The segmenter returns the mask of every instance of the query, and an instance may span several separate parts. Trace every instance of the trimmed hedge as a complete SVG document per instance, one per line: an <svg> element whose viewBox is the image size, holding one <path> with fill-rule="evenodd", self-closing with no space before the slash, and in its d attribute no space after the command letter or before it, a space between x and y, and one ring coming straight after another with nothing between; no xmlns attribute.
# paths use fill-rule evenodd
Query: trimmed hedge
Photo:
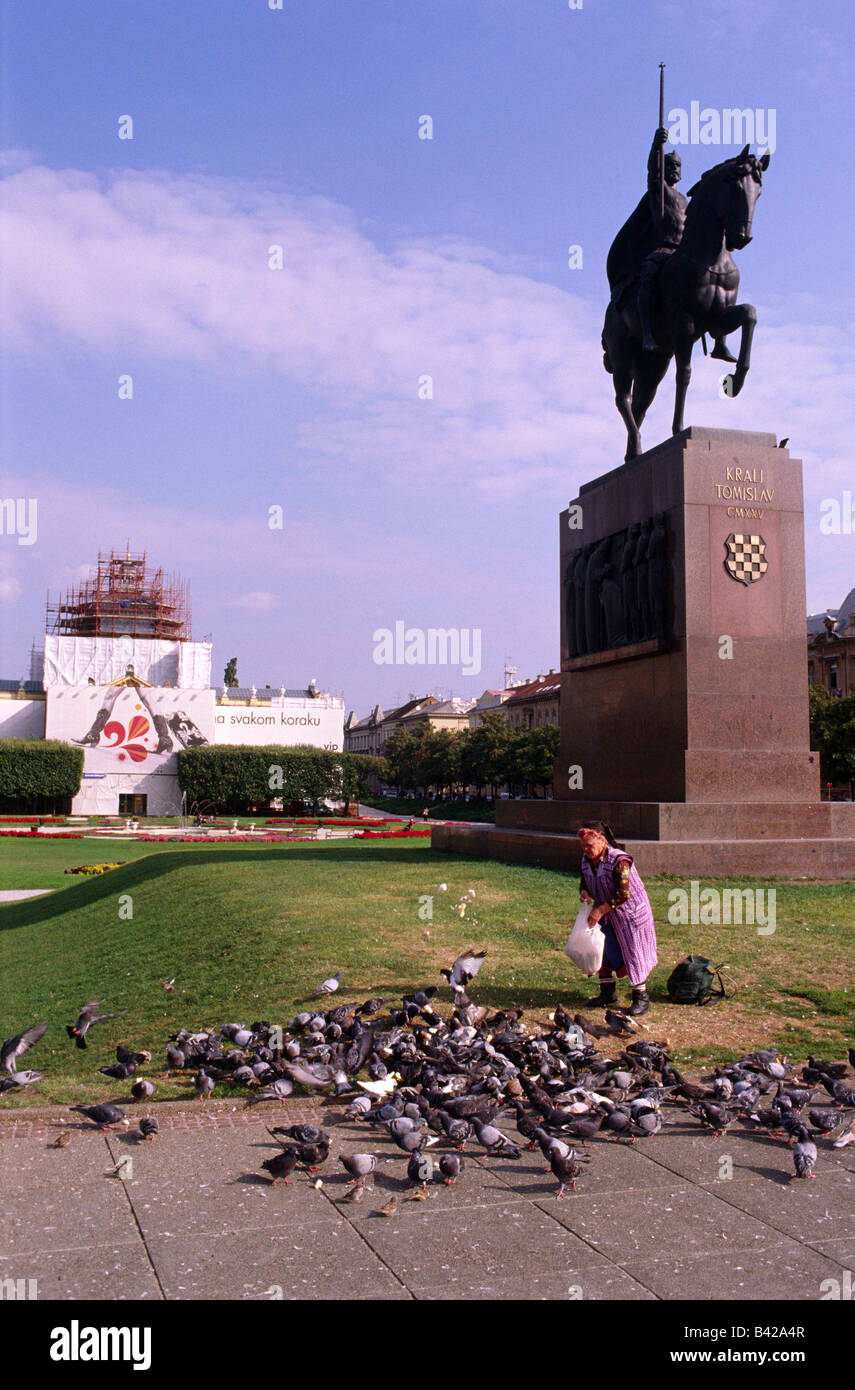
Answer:
<svg viewBox="0 0 855 1390"><path fill-rule="evenodd" d="M178 755L179 783L191 804L195 801L212 801L219 807L242 812L245 808L269 806L272 800L281 798L283 802L316 802L324 799L351 800L363 794L368 778L378 769L378 760L367 756L320 749L306 745L249 747L244 745L212 745L181 750Z"/></svg>
<svg viewBox="0 0 855 1390"><path fill-rule="evenodd" d="M0 806L5 810L14 810L19 802L21 810L38 810L46 803L66 800L76 795L80 788L84 763L84 750L56 740L0 739Z"/></svg>

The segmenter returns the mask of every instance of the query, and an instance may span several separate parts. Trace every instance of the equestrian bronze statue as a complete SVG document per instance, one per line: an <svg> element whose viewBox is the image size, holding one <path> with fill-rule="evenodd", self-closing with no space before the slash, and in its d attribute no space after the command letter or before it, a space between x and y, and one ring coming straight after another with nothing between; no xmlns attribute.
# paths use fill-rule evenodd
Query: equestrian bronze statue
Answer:
<svg viewBox="0 0 855 1390"><path fill-rule="evenodd" d="M672 433L681 431L694 343L707 333L714 341L712 357L735 364L735 371L724 380L726 394L738 396L748 371L756 314L753 305L736 303L740 274L730 252L744 248L751 240L754 208L771 155L753 156L747 144L740 154L708 170L689 192L689 201L676 189L681 175L681 159L675 152L662 157L668 131L660 126L655 135L648 162L647 192L613 241L606 264L611 294L602 335L605 368L613 377L617 408L627 427L627 461L641 453L640 427L672 357L676 358L676 393ZM738 329L742 330L737 360L727 348L726 336Z"/></svg>

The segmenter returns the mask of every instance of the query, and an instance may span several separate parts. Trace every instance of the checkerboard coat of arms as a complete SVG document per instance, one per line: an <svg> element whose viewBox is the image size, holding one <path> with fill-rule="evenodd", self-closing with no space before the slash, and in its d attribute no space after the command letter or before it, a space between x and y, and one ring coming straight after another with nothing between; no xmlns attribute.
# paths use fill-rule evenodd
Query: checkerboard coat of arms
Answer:
<svg viewBox="0 0 855 1390"><path fill-rule="evenodd" d="M753 534L731 533L725 541L727 556L724 563L727 573L735 580L747 586L763 577L767 571L766 544L761 535Z"/></svg>

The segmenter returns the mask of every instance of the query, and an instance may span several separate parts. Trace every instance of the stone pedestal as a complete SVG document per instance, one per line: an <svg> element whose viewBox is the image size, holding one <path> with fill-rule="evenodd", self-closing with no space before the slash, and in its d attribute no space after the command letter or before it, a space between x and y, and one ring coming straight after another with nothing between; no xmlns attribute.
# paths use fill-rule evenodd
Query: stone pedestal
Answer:
<svg viewBox="0 0 855 1390"><path fill-rule="evenodd" d="M855 804L828 805L820 800L819 757L810 749L806 647L802 465L767 434L691 428L586 486L560 519L561 667L561 741L552 802L500 802L494 836L476 835L482 851L504 858L574 867L579 859L573 832L584 819L607 819L646 872L843 876L855 873ZM472 852L473 832L434 834L434 846Z"/></svg>

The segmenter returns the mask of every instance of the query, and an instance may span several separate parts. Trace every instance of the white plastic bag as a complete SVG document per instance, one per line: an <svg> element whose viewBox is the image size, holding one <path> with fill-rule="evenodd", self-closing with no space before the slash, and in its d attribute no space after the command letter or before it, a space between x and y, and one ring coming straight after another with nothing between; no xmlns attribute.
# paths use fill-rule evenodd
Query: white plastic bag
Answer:
<svg viewBox="0 0 855 1390"><path fill-rule="evenodd" d="M605 938L598 922L592 928L588 924L588 918L593 908L593 903L584 902L580 907L570 936L564 949L567 956L588 976L596 974L602 966L605 943Z"/></svg>

